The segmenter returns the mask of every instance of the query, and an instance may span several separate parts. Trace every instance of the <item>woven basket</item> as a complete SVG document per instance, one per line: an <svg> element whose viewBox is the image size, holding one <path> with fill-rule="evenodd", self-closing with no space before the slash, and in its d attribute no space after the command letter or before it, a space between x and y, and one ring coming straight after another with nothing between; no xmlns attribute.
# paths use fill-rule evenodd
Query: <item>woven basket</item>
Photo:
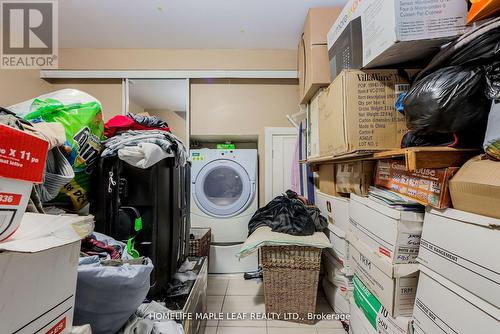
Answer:
<svg viewBox="0 0 500 334"><path fill-rule="evenodd" d="M191 228L190 234L194 235L194 239L190 239L189 244L189 256L193 256L200 257L204 256L209 257L210 250L211 236L211 228Z"/></svg>
<svg viewBox="0 0 500 334"><path fill-rule="evenodd" d="M280 319L309 324L314 323L314 319L308 319L308 315L315 313L322 250L314 247L294 246L267 246L262 248L262 260L266 313L271 313L280 315ZM290 318L289 314L294 314L298 315L298 319Z"/></svg>

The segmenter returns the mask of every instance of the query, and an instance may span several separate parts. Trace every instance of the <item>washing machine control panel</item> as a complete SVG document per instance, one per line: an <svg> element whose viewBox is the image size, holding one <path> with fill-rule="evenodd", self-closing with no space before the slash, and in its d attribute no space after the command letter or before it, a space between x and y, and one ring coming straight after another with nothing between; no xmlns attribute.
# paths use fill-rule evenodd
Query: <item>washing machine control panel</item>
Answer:
<svg viewBox="0 0 500 334"><path fill-rule="evenodd" d="M233 150L216 150L216 154L218 158L227 159L236 159L239 157L235 151ZM205 161L214 158L214 154L212 150L210 157L206 157L208 156L203 152L192 152L191 155L192 161Z"/></svg>

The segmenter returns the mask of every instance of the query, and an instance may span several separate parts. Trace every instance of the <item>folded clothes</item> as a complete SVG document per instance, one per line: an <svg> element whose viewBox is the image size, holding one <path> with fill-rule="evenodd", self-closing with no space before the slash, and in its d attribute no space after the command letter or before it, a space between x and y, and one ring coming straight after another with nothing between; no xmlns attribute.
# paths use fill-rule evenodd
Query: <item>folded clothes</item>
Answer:
<svg viewBox="0 0 500 334"><path fill-rule="evenodd" d="M165 152L167 156L175 157L178 165L185 165L187 161L187 151L183 143L173 134L163 131L152 130L144 131L130 130L119 134L104 141L103 144L105 148L102 153L102 158L117 155L120 150L130 147L142 148L145 157L144 148L143 144L147 143L157 145ZM127 152L123 150L122 155ZM135 153L140 152L137 149ZM132 160L136 161L137 157ZM148 164L144 161L144 165Z"/></svg>
<svg viewBox="0 0 500 334"><path fill-rule="evenodd" d="M122 132L125 132L131 130L151 130L170 131L167 123L155 116L149 116L137 115L129 113L127 116L122 115L118 115L112 118L104 124L105 130L105 136L108 138L112 137Z"/></svg>

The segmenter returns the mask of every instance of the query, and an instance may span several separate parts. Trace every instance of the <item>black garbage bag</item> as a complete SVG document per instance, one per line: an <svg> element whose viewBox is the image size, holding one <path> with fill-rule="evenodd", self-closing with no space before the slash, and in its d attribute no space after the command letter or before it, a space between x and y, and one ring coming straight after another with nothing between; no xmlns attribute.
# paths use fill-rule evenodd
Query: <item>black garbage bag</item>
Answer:
<svg viewBox="0 0 500 334"><path fill-rule="evenodd" d="M257 210L249 222L248 227L249 231L248 235L250 235L258 228L264 226L269 226L273 232L279 232L297 236L304 236L311 235L317 231L323 231L328 225L326 218L321 215L318 208L311 206L307 206L298 198L296 193L289 190L286 195L276 197L264 207Z"/></svg>
<svg viewBox="0 0 500 334"><path fill-rule="evenodd" d="M422 133L420 134L458 133L475 126L482 126L486 123L491 104L491 100L486 96L487 86L486 74L484 67L474 67L452 66L439 69L414 84L404 99L403 103L408 129Z"/></svg>
<svg viewBox="0 0 500 334"><path fill-rule="evenodd" d="M500 17L491 20L486 22L468 31L450 43L439 52L428 65L428 66L417 75L416 80L417 82L429 74L440 68L451 66L476 66L484 64L488 64L500 58Z"/></svg>

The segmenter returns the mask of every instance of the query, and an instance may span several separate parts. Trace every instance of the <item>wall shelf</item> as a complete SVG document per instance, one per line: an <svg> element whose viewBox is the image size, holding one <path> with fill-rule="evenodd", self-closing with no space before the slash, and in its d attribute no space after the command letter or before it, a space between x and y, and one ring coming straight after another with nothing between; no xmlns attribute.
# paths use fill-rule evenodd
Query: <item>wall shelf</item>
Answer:
<svg viewBox="0 0 500 334"><path fill-rule="evenodd" d="M298 75L297 71L279 70L241 70L237 71L229 70L192 70L187 71L181 70L40 70L40 78L45 79L218 79L216 78L238 79L297 79Z"/></svg>

